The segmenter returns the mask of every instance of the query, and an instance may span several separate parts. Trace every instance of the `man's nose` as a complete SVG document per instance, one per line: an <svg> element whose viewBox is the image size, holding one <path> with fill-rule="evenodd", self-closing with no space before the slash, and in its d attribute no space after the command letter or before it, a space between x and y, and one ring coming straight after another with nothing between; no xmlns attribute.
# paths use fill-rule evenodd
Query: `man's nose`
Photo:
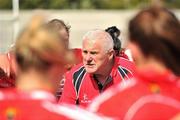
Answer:
<svg viewBox="0 0 180 120"><path fill-rule="evenodd" d="M86 56L86 61L90 62L91 61L93 60L92 55L88 53Z"/></svg>

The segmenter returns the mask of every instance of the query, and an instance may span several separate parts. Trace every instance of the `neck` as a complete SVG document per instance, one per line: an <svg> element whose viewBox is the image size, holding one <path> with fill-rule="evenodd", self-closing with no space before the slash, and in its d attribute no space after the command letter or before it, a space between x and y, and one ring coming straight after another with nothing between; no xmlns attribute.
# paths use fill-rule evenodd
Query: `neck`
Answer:
<svg viewBox="0 0 180 120"><path fill-rule="evenodd" d="M17 83L16 81L17 89L28 92L32 92L31 91L42 89L40 90L47 90L52 91L52 86L49 81L48 76L46 76L46 75L39 72L32 70L27 71L29 72L24 72L20 73L18 77L17 78Z"/></svg>
<svg viewBox="0 0 180 120"><path fill-rule="evenodd" d="M110 75L111 72L114 65L114 59L112 59L107 65L106 63L106 68L103 68L103 72L102 70L100 74L94 74L94 75L98 81L102 83L103 85L105 83L107 79Z"/></svg>
<svg viewBox="0 0 180 120"><path fill-rule="evenodd" d="M98 74L94 74L94 78L100 82L102 84L104 84L109 76L105 76Z"/></svg>
<svg viewBox="0 0 180 120"><path fill-rule="evenodd" d="M153 58L148 58L150 59L147 59L144 63L137 66L138 71L144 71L144 69L149 69L149 68L159 72L160 73L164 73L167 69L164 64L161 63L163 62L157 61L157 60Z"/></svg>

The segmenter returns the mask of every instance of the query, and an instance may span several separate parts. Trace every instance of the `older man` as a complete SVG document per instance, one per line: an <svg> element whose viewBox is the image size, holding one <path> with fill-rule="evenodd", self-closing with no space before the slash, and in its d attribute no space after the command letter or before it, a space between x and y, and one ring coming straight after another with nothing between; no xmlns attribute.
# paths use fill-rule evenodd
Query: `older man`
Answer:
<svg viewBox="0 0 180 120"><path fill-rule="evenodd" d="M82 53L83 59L83 63L76 66L69 71L66 75L66 79L63 93L61 98L59 102L63 102L73 104L77 104L85 107L87 104L91 103L92 99L98 95L102 92L111 87L111 86L121 82L125 82L125 79L133 76L133 69L130 69L126 68L126 65L121 65L120 61L121 58L115 56L113 48L113 42L112 38L108 33L103 30L92 30L85 34L84 38L83 36ZM133 63L128 62L127 66L133 66Z"/></svg>

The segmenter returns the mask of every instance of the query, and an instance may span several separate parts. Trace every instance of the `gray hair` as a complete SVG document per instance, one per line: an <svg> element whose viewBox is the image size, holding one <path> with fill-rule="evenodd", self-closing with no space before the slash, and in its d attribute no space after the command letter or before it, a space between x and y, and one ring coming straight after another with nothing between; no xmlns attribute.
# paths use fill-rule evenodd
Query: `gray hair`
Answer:
<svg viewBox="0 0 180 120"><path fill-rule="evenodd" d="M94 29L96 30L92 30L86 33L83 37L83 41L87 40L92 41L97 40L101 40L102 42L103 47L105 51L107 51L111 49L113 49L114 44L113 41L112 37L105 31L100 29Z"/></svg>

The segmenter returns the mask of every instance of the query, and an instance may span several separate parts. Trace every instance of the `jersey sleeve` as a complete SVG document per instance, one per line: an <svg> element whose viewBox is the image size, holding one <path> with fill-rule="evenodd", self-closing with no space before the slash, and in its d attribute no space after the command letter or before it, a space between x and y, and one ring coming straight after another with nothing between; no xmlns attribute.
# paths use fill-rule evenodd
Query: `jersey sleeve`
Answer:
<svg viewBox="0 0 180 120"><path fill-rule="evenodd" d="M65 82L64 87L61 98L60 99L58 103L62 103L75 104L76 102L76 94L73 83L72 71L70 71L66 73L65 76Z"/></svg>

